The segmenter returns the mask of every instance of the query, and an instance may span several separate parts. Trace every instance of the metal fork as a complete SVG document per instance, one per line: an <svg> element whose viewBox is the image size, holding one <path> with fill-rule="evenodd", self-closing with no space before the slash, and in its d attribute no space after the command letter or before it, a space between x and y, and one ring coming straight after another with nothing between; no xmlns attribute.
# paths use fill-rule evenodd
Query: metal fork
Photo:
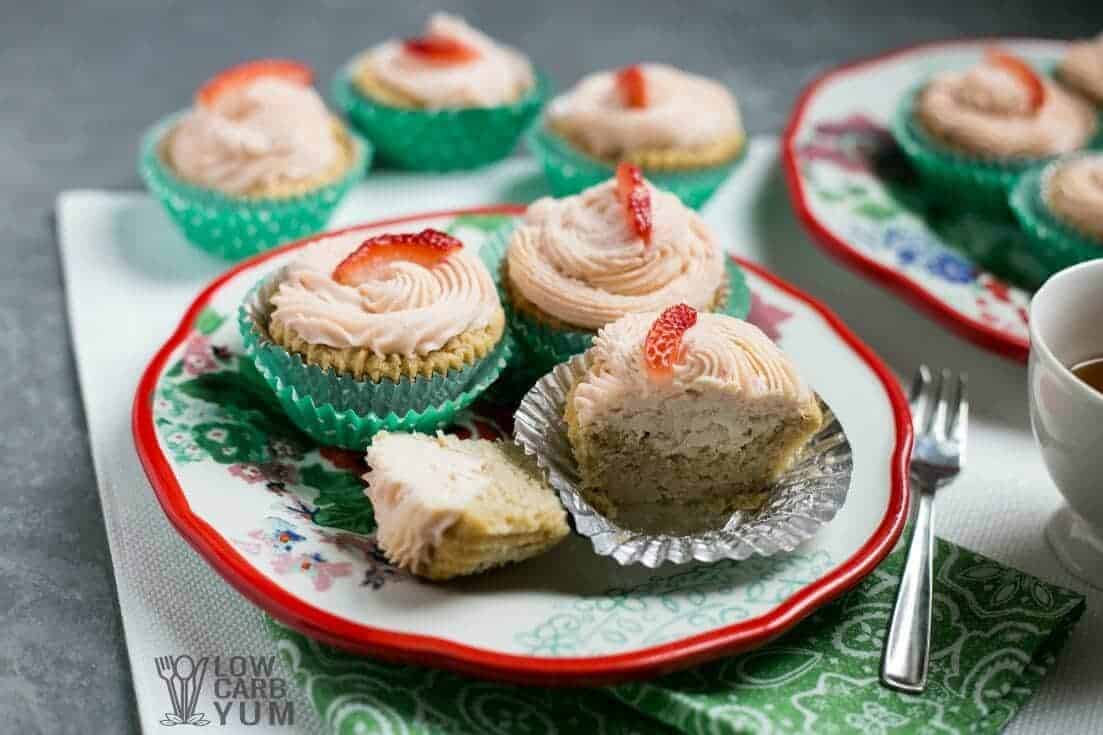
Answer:
<svg viewBox="0 0 1103 735"><path fill-rule="evenodd" d="M910 478L917 488L919 504L913 533L888 630L881 667L881 680L887 686L908 693L920 693L925 689L929 662L933 583L933 501L936 490L949 483L960 473L965 463L968 417L967 378L944 369L936 379L932 379L931 372L926 365L920 367L913 380L910 397L915 441L911 462Z"/></svg>

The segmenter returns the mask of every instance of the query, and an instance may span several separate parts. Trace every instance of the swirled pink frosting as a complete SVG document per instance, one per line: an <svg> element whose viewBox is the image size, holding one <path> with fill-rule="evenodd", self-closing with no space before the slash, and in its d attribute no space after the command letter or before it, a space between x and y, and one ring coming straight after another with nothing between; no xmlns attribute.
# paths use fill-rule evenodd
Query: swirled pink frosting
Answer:
<svg viewBox="0 0 1103 735"><path fill-rule="evenodd" d="M626 108L616 84L615 72L603 71L586 76L570 91L556 98L549 107L548 118L553 127L558 123L568 128L586 149L598 156L618 156L628 151L659 148L678 148L712 144L742 132L742 124L735 98L725 86L710 79L687 73L666 64L641 64L647 90L648 104L641 108Z"/></svg>
<svg viewBox="0 0 1103 735"><path fill-rule="evenodd" d="M322 99L314 89L273 77L261 77L250 84L221 93L210 107L196 106L183 117L173 130L167 151L170 163L181 177L198 185L233 194L240 194L280 182L307 180L322 174L335 163L341 151L332 129L331 116Z"/></svg>
<svg viewBox="0 0 1103 735"><path fill-rule="evenodd" d="M515 231L507 254L509 279L521 294L541 310L576 327L596 329L629 313L658 310L681 301L702 310L709 308L725 279L724 256L711 231L697 213L684 206L676 196L649 186L653 220L651 242L646 246L629 224L616 192L616 182L611 180L564 199L543 198L530 205L523 224Z"/></svg>
<svg viewBox="0 0 1103 735"><path fill-rule="evenodd" d="M309 342L339 348L367 348L379 355L422 355L441 348L450 339L466 331L486 327L501 310L497 290L489 272L475 253L465 248L450 254L446 260L429 268L399 259L379 266L368 279L355 287L338 283L331 277L335 267L365 240L364 234L346 233L323 239L306 247L301 256L287 267L282 280L271 300L274 309L270 317L273 323L281 323Z"/></svg>
<svg viewBox="0 0 1103 735"><path fill-rule="evenodd" d="M990 65L980 65L964 72L951 72L936 76L920 94L916 111L920 121L927 130L940 139L973 155L1003 158L1036 158L1053 156L1079 149L1092 137L1096 128L1096 115L1091 106L1044 77L1045 99L1040 109L1032 110L1029 91L1022 82L1006 70Z"/></svg>
<svg viewBox="0 0 1103 735"><path fill-rule="evenodd" d="M1092 98L1098 105L1103 105L1103 33L1096 38L1070 44L1069 49L1059 65L1059 74L1061 78Z"/></svg>
<svg viewBox="0 0 1103 735"><path fill-rule="evenodd" d="M673 380L666 382L656 382L649 378L644 359L644 347L647 334L661 312L650 312L625 316L600 330L589 353L593 367L574 387L574 406L580 421L585 424L600 416L616 411L627 402L654 397L659 398L693 392L702 396L724 393L759 398L773 398L780 402L806 404L815 400L814 394L798 373L793 363L761 330L745 321L721 314L700 313L695 325L683 334L684 359L674 366Z"/></svg>
<svg viewBox="0 0 1103 735"><path fill-rule="evenodd" d="M514 49L500 44L456 17L438 12L428 20L425 35L455 39L478 51L479 57L469 62L447 65L430 63L405 51L401 40L390 40L366 52L361 61L381 81L429 108L474 107L490 107L514 102L535 83L533 69L527 58Z"/></svg>
<svg viewBox="0 0 1103 735"><path fill-rule="evenodd" d="M1043 187L1043 196L1054 215L1087 234L1097 238L1103 246L1103 153L1079 156L1059 163L1046 175Z"/></svg>

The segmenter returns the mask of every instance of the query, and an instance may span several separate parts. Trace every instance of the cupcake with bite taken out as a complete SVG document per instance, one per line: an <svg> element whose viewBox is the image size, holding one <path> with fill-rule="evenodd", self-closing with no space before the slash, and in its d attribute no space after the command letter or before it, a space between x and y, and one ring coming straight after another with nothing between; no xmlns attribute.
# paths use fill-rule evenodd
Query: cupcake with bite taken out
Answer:
<svg viewBox="0 0 1103 735"><path fill-rule="evenodd" d="M636 164L653 183L678 195L687 206L699 208L728 176L745 149L745 136L736 100L730 91L718 82L665 65L647 63L591 74L551 103L543 121L530 135L530 146L542 162L553 193L558 196L573 194L609 178L620 162Z"/></svg>
<svg viewBox="0 0 1103 735"><path fill-rule="evenodd" d="M303 248L296 259L257 286L248 296L239 317L246 349L294 422L321 443L359 449L380 429L432 431L447 423L497 378L511 352L496 286L485 264L458 239L428 228L420 232L386 233L367 238L355 231L323 237Z"/></svg>
<svg viewBox="0 0 1103 735"><path fill-rule="evenodd" d="M238 259L321 230L345 193L362 177L370 161L370 146L350 133L339 119L332 115L311 85L312 71L296 61L269 59L240 64L215 76L198 90L193 107L159 122L144 137L139 170L148 185L191 243L225 258Z"/></svg>
<svg viewBox="0 0 1103 735"><path fill-rule="evenodd" d="M1060 80L1074 90L1093 102L1099 108L1103 108L1103 33L1093 39L1072 43L1058 66L1057 75Z"/></svg>
<svg viewBox="0 0 1103 735"><path fill-rule="evenodd" d="M970 69L938 74L906 97L899 108L893 127L894 136L931 192L955 203L994 214L1007 213L1007 198L1018 177L1027 170L1059 156L1090 146L1100 130L1096 113L1091 105L1034 69L1025 60L1004 51L990 47L979 64Z"/></svg>
<svg viewBox="0 0 1103 735"><path fill-rule="evenodd" d="M547 85L523 54L499 43L454 16L437 13L430 18L422 37L388 40L353 59L339 74L334 87L335 99L352 124L375 144L383 161L398 168L439 171L472 168L499 160L512 153L519 138L543 105Z"/></svg>

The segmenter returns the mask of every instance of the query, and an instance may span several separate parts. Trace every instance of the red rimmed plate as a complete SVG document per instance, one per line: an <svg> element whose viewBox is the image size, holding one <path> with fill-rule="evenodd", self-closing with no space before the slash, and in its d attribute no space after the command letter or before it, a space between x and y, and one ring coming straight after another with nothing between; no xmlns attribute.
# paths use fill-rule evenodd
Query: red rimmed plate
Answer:
<svg viewBox="0 0 1103 735"><path fill-rule="evenodd" d="M133 428L137 450L162 507L174 526L218 572L253 602L284 623L332 645L378 657L454 669L484 677L550 685L600 684L656 675L753 647L773 638L862 579L891 549L906 522L906 461L912 440L908 410L896 380L870 351L825 307L756 266L742 261L754 296L751 318L779 341L843 422L854 450L854 469L847 503L827 529L794 553L770 558L654 570L622 567L594 555L587 540L573 537L542 558L462 581L436 585L415 580L388 565L373 542L371 513L358 476L365 470L356 454L312 446L288 425L240 355L241 346L232 317L247 289L311 240L274 250L237 266L206 287L144 373L133 404ZM384 229L448 228L473 248L521 209L500 207L419 216L358 227L367 237ZM455 430L491 436L504 434L509 418L489 411L464 413Z"/></svg>

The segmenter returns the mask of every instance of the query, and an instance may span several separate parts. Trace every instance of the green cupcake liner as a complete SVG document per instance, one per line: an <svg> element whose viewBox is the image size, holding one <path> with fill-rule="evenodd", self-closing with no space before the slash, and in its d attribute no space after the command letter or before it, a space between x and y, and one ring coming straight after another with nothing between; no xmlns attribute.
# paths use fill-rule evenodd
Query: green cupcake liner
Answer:
<svg viewBox="0 0 1103 735"><path fill-rule="evenodd" d="M138 170L149 189L159 200L190 243L210 253L228 260L240 260L281 244L321 232L344 195L363 178L371 163L372 149L368 142L353 135L356 153L355 159L344 176L307 194L280 198L251 198L237 197L187 183L175 175L163 161L160 152L160 143L184 113L180 112L164 118L147 131L142 140Z"/></svg>
<svg viewBox="0 0 1103 735"><path fill-rule="evenodd" d="M501 264L505 256L514 226L510 223L490 235L480 251L481 257L494 276L510 327L518 345L511 369L528 371L540 377L555 365L567 361L573 356L586 351L592 344L595 331L558 329L543 323L512 307L501 280ZM728 282L728 299L719 313L744 319L750 311L751 295L742 268L730 257L725 257L725 266Z"/></svg>
<svg viewBox="0 0 1103 735"><path fill-rule="evenodd" d="M1054 215L1044 200L1044 189L1048 177L1061 161L1057 161L1041 169L1033 170L1022 176L1014 188L1010 198L1010 206L1027 238L1027 245L1034 257L1048 269L1047 277L1059 271L1082 262L1103 257L1103 242L1077 230Z"/></svg>
<svg viewBox="0 0 1103 735"><path fill-rule="evenodd" d="M261 325L269 312L268 299L279 281L277 276L264 280L252 289L239 310L238 323L246 352L275 394L288 417L303 431L320 443L352 449L363 449L380 430L432 432L451 423L457 412L468 406L496 380L509 362L513 349L513 337L507 332L488 355L464 369L428 378L374 381L358 379L305 363L301 357L272 342Z"/></svg>
<svg viewBox="0 0 1103 735"><path fill-rule="evenodd" d="M393 167L410 170L445 171L477 168L503 159L513 152L521 136L537 116L548 96L550 82L538 73L533 88L519 100L511 104L485 108L448 108L432 110L393 107L372 99L359 90L354 81L355 60L340 70L333 84L334 104L359 131L370 139L377 149L380 160Z"/></svg>
<svg viewBox="0 0 1103 735"><path fill-rule="evenodd" d="M615 172L614 167L579 150L568 141L541 125L537 125L529 133L526 141L531 151L542 164L549 187L556 197L572 195L611 178ZM660 171L644 169L643 173L650 182L678 196L686 206L696 209L701 208L744 158L747 147L746 143L737 156L725 164L683 171Z"/></svg>
<svg viewBox="0 0 1103 735"><path fill-rule="evenodd" d="M975 158L948 148L928 134L918 122L914 114L915 102L925 83L911 90L898 105L892 123L892 133L897 143L916 169L925 187L932 195L949 202L958 208L972 208L991 216L1011 217L1007 198L1022 174L1051 162L1052 157L1033 159L1000 161ZM1088 147L1103 145L1103 117L1099 128Z"/></svg>

